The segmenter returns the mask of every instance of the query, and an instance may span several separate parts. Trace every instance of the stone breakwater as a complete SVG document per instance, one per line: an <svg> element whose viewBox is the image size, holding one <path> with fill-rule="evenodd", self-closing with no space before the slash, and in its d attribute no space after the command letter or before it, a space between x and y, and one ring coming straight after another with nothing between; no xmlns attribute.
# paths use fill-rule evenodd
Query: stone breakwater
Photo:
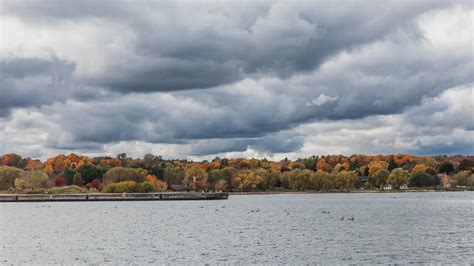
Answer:
<svg viewBox="0 0 474 266"><path fill-rule="evenodd" d="M57 202L80 201L155 201L178 200L224 200L228 198L228 193L222 192L164 192L160 193L106 193L84 194L0 194L0 202Z"/></svg>

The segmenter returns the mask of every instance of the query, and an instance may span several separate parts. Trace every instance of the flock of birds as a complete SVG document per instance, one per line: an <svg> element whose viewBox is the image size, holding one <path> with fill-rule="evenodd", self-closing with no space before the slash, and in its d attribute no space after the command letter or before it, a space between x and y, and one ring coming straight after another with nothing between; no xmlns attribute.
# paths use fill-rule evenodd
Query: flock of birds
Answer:
<svg viewBox="0 0 474 266"><path fill-rule="evenodd" d="M249 211L249 213L257 213L261 211L259 210L261 209L257 208ZM321 213L326 214L330 214L330 211L326 210L322 210ZM352 217L347 218L347 220L353 221L355 220L354 216L350 216ZM286 209L283 211L288 215L290 215L290 212ZM345 219L343 215L340 219L342 222ZM201 208L205 208L202 205L198 207ZM223 208L225 208L225 205L224 205L220 207ZM220 210L219 209L215 209L216 212Z"/></svg>
<svg viewBox="0 0 474 266"><path fill-rule="evenodd" d="M326 214L330 214L330 212L326 210L322 210L321 213ZM347 218L347 220L353 221L355 220L354 216L350 216L352 217ZM343 216L339 219L342 221L344 220L344 216Z"/></svg>

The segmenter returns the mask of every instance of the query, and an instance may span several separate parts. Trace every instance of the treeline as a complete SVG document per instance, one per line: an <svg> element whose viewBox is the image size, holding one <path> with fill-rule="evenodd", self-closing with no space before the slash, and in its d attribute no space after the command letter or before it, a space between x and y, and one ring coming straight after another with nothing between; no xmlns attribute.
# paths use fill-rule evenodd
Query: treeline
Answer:
<svg viewBox="0 0 474 266"><path fill-rule="evenodd" d="M340 155L316 156L294 160L271 161L264 159L222 159L217 157L211 161L196 162L185 160L163 160L161 156L148 154L141 158L130 158L124 152L114 157L90 157L73 154L55 156L43 162L11 153L0 156L0 190L29 193L42 192L60 193L77 192L145 192L173 190L222 191L258 191L275 190L350 191L354 189L382 189L389 184L394 189L410 187L474 188L474 156L414 156L402 154L383 156L353 155L349 157Z"/></svg>

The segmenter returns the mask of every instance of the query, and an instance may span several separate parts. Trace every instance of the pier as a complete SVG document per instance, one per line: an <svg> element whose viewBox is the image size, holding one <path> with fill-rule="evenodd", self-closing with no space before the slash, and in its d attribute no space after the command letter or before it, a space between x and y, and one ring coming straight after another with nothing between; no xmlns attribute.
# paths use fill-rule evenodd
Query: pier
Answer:
<svg viewBox="0 0 474 266"><path fill-rule="evenodd" d="M182 200L223 200L228 199L228 193L224 192L163 192L161 193L105 193L83 194L0 194L0 202L62 202L85 201L159 201Z"/></svg>

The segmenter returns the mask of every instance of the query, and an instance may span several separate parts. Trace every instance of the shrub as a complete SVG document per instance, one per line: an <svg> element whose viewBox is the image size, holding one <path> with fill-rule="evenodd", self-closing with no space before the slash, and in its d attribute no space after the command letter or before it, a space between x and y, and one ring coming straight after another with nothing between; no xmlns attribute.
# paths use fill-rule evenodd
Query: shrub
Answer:
<svg viewBox="0 0 474 266"><path fill-rule="evenodd" d="M102 187L102 185L99 179L95 179L93 180L85 186L89 189L93 189L100 190Z"/></svg>
<svg viewBox="0 0 474 266"><path fill-rule="evenodd" d="M153 192L157 191L157 189L152 183L148 182L144 182L140 183L137 183L135 186L134 192L144 193Z"/></svg>
<svg viewBox="0 0 474 266"><path fill-rule="evenodd" d="M107 193L115 193L116 185L116 183L111 183L107 185L102 189L102 192Z"/></svg>
<svg viewBox="0 0 474 266"><path fill-rule="evenodd" d="M124 181L122 182L114 183L108 184L108 185L104 187L103 192L110 193L121 193L126 192L130 193L135 192L135 188L137 184L137 182L133 181Z"/></svg>
<svg viewBox="0 0 474 266"><path fill-rule="evenodd" d="M31 189L31 183L26 180L22 178L16 178L14 182L14 187L19 190L24 190Z"/></svg>
<svg viewBox="0 0 474 266"><path fill-rule="evenodd" d="M56 177L54 182L55 186L65 186L66 184L66 180L64 176L60 176Z"/></svg>
<svg viewBox="0 0 474 266"><path fill-rule="evenodd" d="M101 191L107 193L141 193L156 192L157 188L152 183L148 182L144 182L138 183L134 181L123 181L121 182L115 183L111 183L104 187L105 188Z"/></svg>
<svg viewBox="0 0 474 266"><path fill-rule="evenodd" d="M70 186L54 187L47 190L48 193L53 194L67 194L82 193L87 191L87 190L78 186L72 185Z"/></svg>

